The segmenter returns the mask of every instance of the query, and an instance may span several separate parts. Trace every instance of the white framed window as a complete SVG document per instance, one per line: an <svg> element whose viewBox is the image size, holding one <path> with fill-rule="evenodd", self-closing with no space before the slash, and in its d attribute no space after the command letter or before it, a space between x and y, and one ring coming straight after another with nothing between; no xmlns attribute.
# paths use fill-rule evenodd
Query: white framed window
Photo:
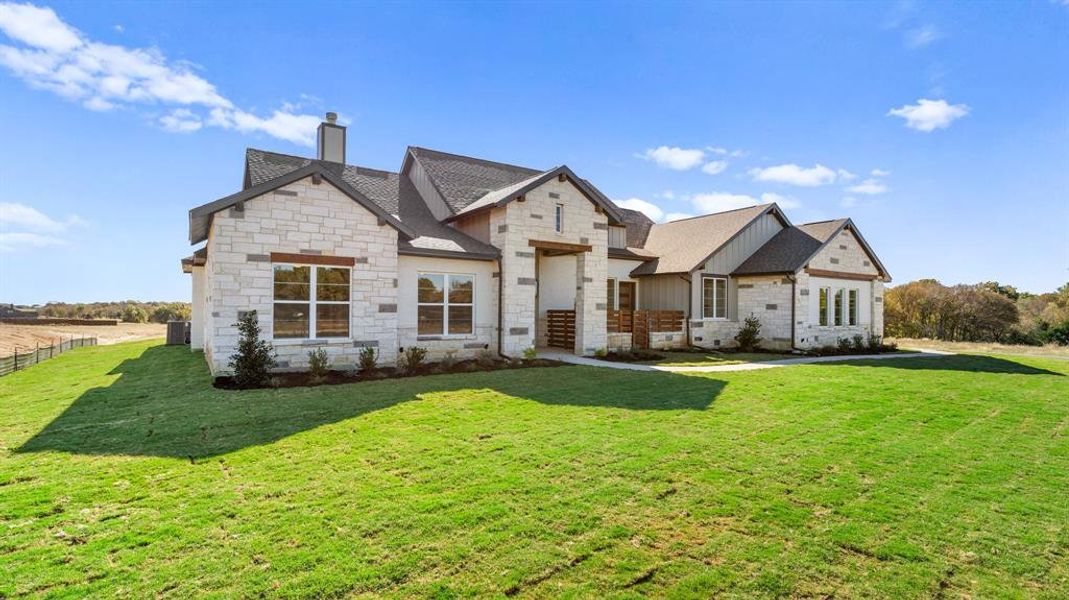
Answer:
<svg viewBox="0 0 1069 600"><path fill-rule="evenodd" d="M840 288L841 289L836 289L834 296L834 326L842 326L844 323L845 308L844 303L844 290Z"/></svg>
<svg viewBox="0 0 1069 600"><path fill-rule="evenodd" d="M848 322L850 326L856 326L858 323L858 305L859 291L856 289L850 289L848 293Z"/></svg>
<svg viewBox="0 0 1069 600"><path fill-rule="evenodd" d="M273 267L273 339L314 339L347 338L350 334L350 297L351 269L347 267L303 265L275 263Z"/></svg>
<svg viewBox="0 0 1069 600"><path fill-rule="evenodd" d="M617 291L616 293L617 282L615 278L607 278L607 301L606 306L608 310L616 310L617 306Z"/></svg>
<svg viewBox="0 0 1069 600"><path fill-rule="evenodd" d="M819 289L819 323L821 326L825 326L829 325L830 304L831 288L827 287L823 287Z"/></svg>
<svg viewBox="0 0 1069 600"><path fill-rule="evenodd" d="M563 204L555 204L555 229L556 233L563 233L563 228L564 208Z"/></svg>
<svg viewBox="0 0 1069 600"><path fill-rule="evenodd" d="M474 274L425 273L421 272L418 276L417 297L418 304L417 313L417 335L422 336L468 335L473 334L474 304Z"/></svg>
<svg viewBox="0 0 1069 600"><path fill-rule="evenodd" d="M727 319L727 306L728 292L727 279L718 277L703 277L702 282L702 317L706 319Z"/></svg>

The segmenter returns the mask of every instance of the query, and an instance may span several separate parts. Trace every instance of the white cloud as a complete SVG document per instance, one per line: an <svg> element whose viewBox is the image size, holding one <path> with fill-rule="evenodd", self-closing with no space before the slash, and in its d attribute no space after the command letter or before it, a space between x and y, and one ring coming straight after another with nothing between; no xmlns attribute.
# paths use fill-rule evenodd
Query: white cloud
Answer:
<svg viewBox="0 0 1069 600"><path fill-rule="evenodd" d="M202 128L203 124L200 118L188 109L181 108L175 110L159 119L160 124L164 129L174 132L187 133L196 131Z"/></svg>
<svg viewBox="0 0 1069 600"><path fill-rule="evenodd" d="M875 179L869 179L865 180L858 184L847 188L848 192L870 195L875 195L885 193L888 189L885 184Z"/></svg>
<svg viewBox="0 0 1069 600"><path fill-rule="evenodd" d="M705 164L702 168L702 172L711 175L716 175L726 170L728 166L728 161L712 161Z"/></svg>
<svg viewBox="0 0 1069 600"><path fill-rule="evenodd" d="M113 27L114 31L118 33L124 33L124 26L120 24L115 24Z"/></svg>
<svg viewBox="0 0 1069 600"><path fill-rule="evenodd" d="M705 152L700 149L685 149L677 147L660 146L660 147L646 150L644 154L638 155L639 157L652 162L660 166L679 171L689 170L701 164L705 158Z"/></svg>
<svg viewBox="0 0 1069 600"><path fill-rule="evenodd" d="M690 199L696 210L700 213L708 213L721 212L755 205L761 203L758 199L748 195L719 192L706 193L694 195Z"/></svg>
<svg viewBox="0 0 1069 600"><path fill-rule="evenodd" d="M925 132L930 132L936 129L946 128L955 120L969 114L970 108L964 104L949 105L945 100L918 99L917 104L903 106L889 111L887 116L896 116L906 119L906 127Z"/></svg>
<svg viewBox="0 0 1069 600"><path fill-rule="evenodd" d="M845 169L840 169L836 170L837 177L843 181L849 181L857 178L857 175Z"/></svg>
<svg viewBox="0 0 1069 600"><path fill-rule="evenodd" d="M811 187L824 185L832 183L836 180L837 176L836 172L829 168L819 164L809 168L804 168L795 164L785 164L771 167L750 169L749 174L757 181L776 182L805 187Z"/></svg>
<svg viewBox="0 0 1069 600"><path fill-rule="evenodd" d="M32 207L17 203L0 202L0 229L6 229L12 227L47 233L60 233L76 225L81 225L86 222L76 215L71 215L64 221L59 221L52 218Z"/></svg>
<svg viewBox="0 0 1069 600"><path fill-rule="evenodd" d="M914 49L926 46L942 38L942 34L934 25L926 24L905 32L905 42L908 47Z"/></svg>
<svg viewBox="0 0 1069 600"><path fill-rule="evenodd" d="M706 150L714 155L736 157L740 157L745 156L746 152L740 149L732 150L722 147L707 146Z"/></svg>
<svg viewBox="0 0 1069 600"><path fill-rule="evenodd" d="M857 198L850 196L842 198L841 203L842 206L848 208L855 206L857 203Z"/></svg>
<svg viewBox="0 0 1069 600"><path fill-rule="evenodd" d="M36 248L66 244L66 240L57 236L67 231L73 226L84 225L85 221L75 214L62 221L54 219L32 207L17 203L0 203L0 251L9 252L27 248Z"/></svg>
<svg viewBox="0 0 1069 600"><path fill-rule="evenodd" d="M39 248L48 246L63 245L67 243L65 240L52 236L42 234L26 232L18 232L12 233L0 232L0 252L13 252L28 248Z"/></svg>
<svg viewBox="0 0 1069 600"><path fill-rule="evenodd" d="M134 48L92 41L59 18L53 10L32 5L0 3L0 31L22 46L0 44L0 64L35 88L49 91L92 110L103 111L132 106L167 106L186 110L181 115L174 111L157 121L168 131L190 132L207 125L247 132L259 132L299 144L313 146L319 117L294 113L292 105L276 111L269 117L263 118L237 108L208 81L195 73L188 62L168 60L158 48Z"/></svg>
<svg viewBox="0 0 1069 600"><path fill-rule="evenodd" d="M802 202L791 196L786 196L769 192L761 194L761 203L777 203L781 208L788 209L800 208Z"/></svg>
<svg viewBox="0 0 1069 600"><path fill-rule="evenodd" d="M619 207L640 211L652 220L659 223L669 222L682 219L689 218L694 215L680 212L665 213L659 206L644 200L637 198L631 198L624 200L616 200L614 201Z"/></svg>
<svg viewBox="0 0 1069 600"><path fill-rule="evenodd" d="M673 212L665 215L664 222L670 222L690 218L694 216L690 214L677 212Z"/></svg>
<svg viewBox="0 0 1069 600"><path fill-rule="evenodd" d="M82 45L81 37L74 29L63 23L50 8L39 8L30 4L19 4L5 3L0 5L0 29L11 38L40 49L57 52L65 52Z"/></svg>
<svg viewBox="0 0 1069 600"><path fill-rule="evenodd" d="M883 170L878 168L871 170L870 174L875 177L885 177L891 175L890 171Z"/></svg>
<svg viewBox="0 0 1069 600"><path fill-rule="evenodd" d="M654 195L656 197L670 200L675 198L675 194L673 190L669 189Z"/></svg>
<svg viewBox="0 0 1069 600"><path fill-rule="evenodd" d="M623 208L640 211L652 220L658 222L664 218L665 214L661 208L647 201L637 198L632 198L624 200L617 200L613 202Z"/></svg>

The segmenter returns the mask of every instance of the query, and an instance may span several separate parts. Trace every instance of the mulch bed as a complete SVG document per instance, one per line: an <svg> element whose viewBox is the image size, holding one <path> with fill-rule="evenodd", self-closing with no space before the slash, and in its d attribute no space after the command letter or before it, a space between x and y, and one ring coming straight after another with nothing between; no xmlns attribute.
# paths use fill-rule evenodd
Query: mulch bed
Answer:
<svg viewBox="0 0 1069 600"><path fill-rule="evenodd" d="M270 384L261 388L283 388L346 384L380 380L442 374L467 373L504 370L568 366L568 363L545 359L524 359L510 361L496 360L492 362L472 360L457 361L448 369L442 367L441 363L429 363L421 366L412 371L402 371L393 367L384 367L361 371L351 370L330 370L325 377L316 380L307 372L290 372L273 374ZM216 377L213 384L215 388L231 390L248 389L238 387L230 376Z"/></svg>

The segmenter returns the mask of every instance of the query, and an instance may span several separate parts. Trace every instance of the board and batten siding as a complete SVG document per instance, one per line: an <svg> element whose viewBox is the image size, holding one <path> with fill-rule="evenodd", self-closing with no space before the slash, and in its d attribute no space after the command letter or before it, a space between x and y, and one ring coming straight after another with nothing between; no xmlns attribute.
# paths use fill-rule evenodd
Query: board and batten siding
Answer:
<svg viewBox="0 0 1069 600"><path fill-rule="evenodd" d="M770 214L766 214L748 227L710 258L705 265L703 272L713 274L730 274L755 252L784 227L777 217Z"/></svg>
<svg viewBox="0 0 1069 600"><path fill-rule="evenodd" d="M456 219L452 224L456 229L464 233L481 242L488 244L490 243L490 211L482 211L474 214Z"/></svg>
<svg viewBox="0 0 1069 600"><path fill-rule="evenodd" d="M691 286L682 274L664 274L644 277L640 278L639 294L641 306L645 309L656 310L679 310L688 311L688 292Z"/></svg>
<svg viewBox="0 0 1069 600"><path fill-rule="evenodd" d="M442 220L452 215L452 212L434 186L418 159L413 158L408 174L408 177L424 200L431 212L437 220Z"/></svg>
<svg viewBox="0 0 1069 600"><path fill-rule="evenodd" d="M772 214L765 214L749 226L706 261L704 267L692 272L691 299L694 310L693 319L702 319L702 275L730 275L733 271L784 227L780 220ZM733 278L729 278L728 289L727 319L733 321L739 319L738 300L738 282Z"/></svg>
<svg viewBox="0 0 1069 600"><path fill-rule="evenodd" d="M613 248L626 248L626 227L614 226L609 226L608 247Z"/></svg>

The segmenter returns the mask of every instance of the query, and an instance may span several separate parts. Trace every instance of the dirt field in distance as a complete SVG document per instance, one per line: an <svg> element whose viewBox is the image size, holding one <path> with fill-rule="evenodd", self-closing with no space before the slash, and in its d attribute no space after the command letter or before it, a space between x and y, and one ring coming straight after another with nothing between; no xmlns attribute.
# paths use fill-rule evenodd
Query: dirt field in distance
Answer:
<svg viewBox="0 0 1069 600"><path fill-rule="evenodd" d="M98 337L98 344L111 344L148 338L165 337L166 325L155 323L138 324L134 323L122 323L112 326L40 325L19 325L0 323L0 357L12 354L16 346L22 351L32 350L36 345L47 346L51 343L74 336Z"/></svg>

